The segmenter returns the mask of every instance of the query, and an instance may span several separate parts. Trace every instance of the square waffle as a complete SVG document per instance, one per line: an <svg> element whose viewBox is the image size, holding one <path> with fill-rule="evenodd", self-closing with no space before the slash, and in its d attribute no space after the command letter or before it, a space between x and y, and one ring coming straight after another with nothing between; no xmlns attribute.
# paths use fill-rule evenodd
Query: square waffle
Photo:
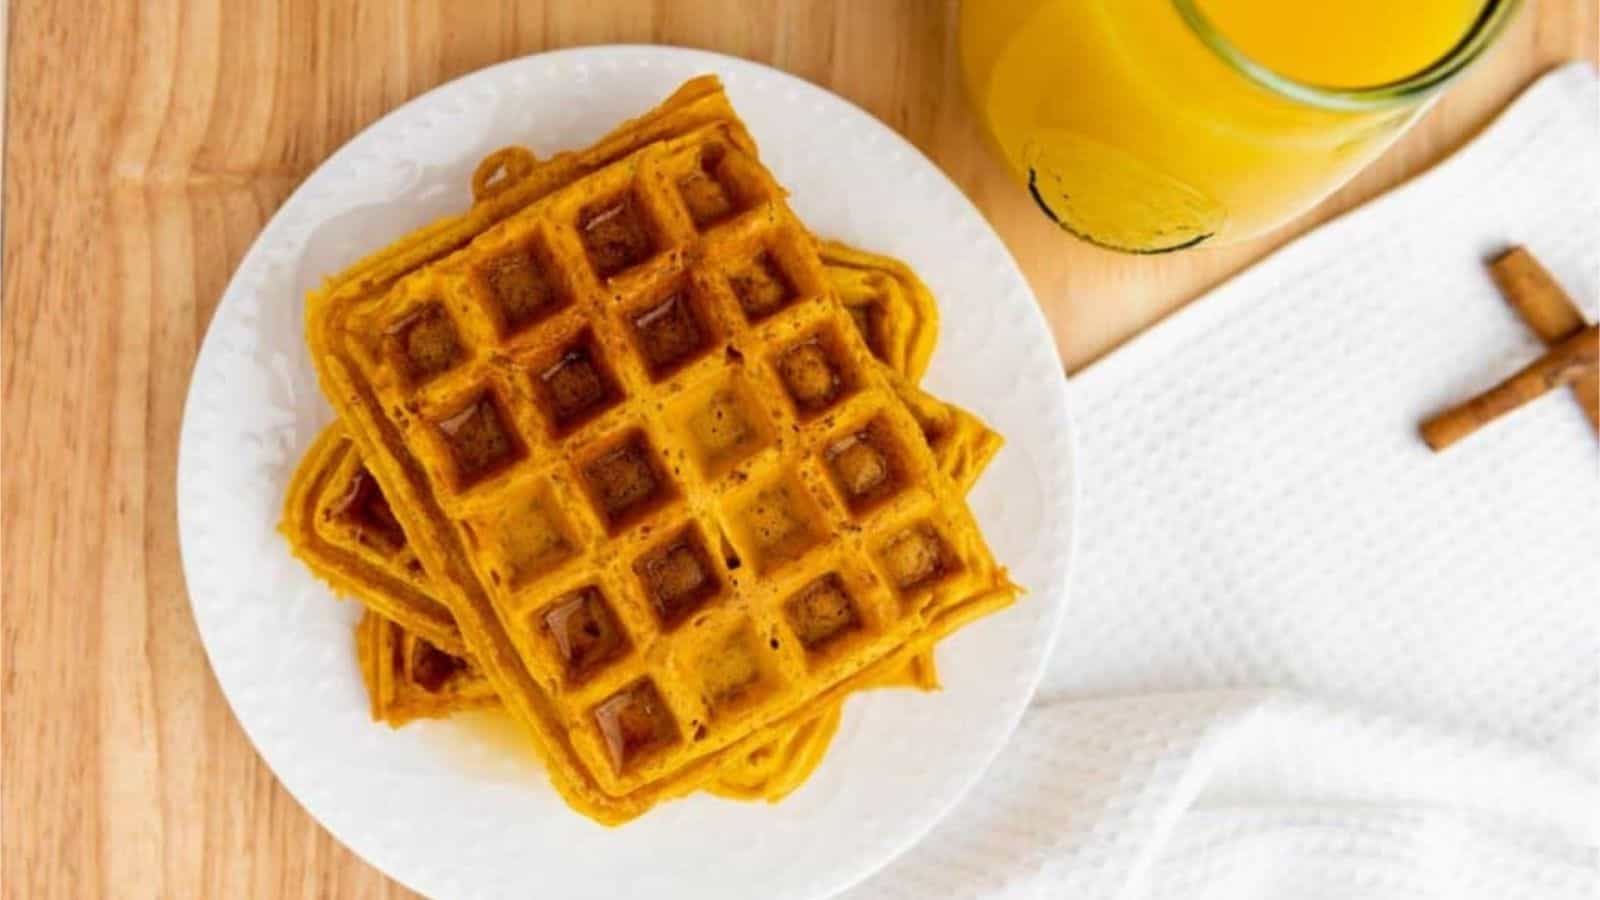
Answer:
<svg viewBox="0 0 1600 900"><path fill-rule="evenodd" d="M429 618L418 618L406 596L416 582L416 561L370 473L355 462L358 456L338 425L330 426L303 459L286 502L283 529L296 553L318 575L370 607L356 628L359 658L373 718L397 727L417 718L433 718L500 705L486 677L463 654L452 620L446 648L421 636L434 625ZM937 401L909 384L924 372L937 327L937 309L927 288L903 263L826 241L819 248L828 275L874 357L902 377L895 384L931 445L938 464L966 491L1000 445L1000 437L962 409ZM822 758L839 723L839 704L803 724L780 731L770 741L744 753L723 768L705 790L733 799L777 801L803 783ZM876 686L907 685L930 689L938 685L931 649L911 658L901 671L887 673ZM378 551L380 560L354 559L323 537L329 531L359 551ZM405 593L395 596L397 581Z"/></svg>
<svg viewBox="0 0 1600 900"><path fill-rule="evenodd" d="M459 633L431 596L416 597L420 568L378 487L336 424L306 453L290 490L282 526L295 552L321 579L383 614L366 616L356 628L373 718L397 726L419 717L439 717L498 703L481 672L465 658ZM919 380L931 354L937 330L937 308L925 285L900 261L859 251L837 242L823 242L819 248L827 273L874 356L909 381ZM775 800L799 784L820 759L837 722L839 707L745 754L736 765L726 767L708 789L729 797ZM1001 439L969 414L928 397L902 381L902 394L930 441L937 442L936 458L965 490L998 447ZM904 684L930 689L938 685L931 650L912 658L902 671L887 673L880 685ZM488 157L478 171L491 172L507 161L531 160L526 151L510 147Z"/></svg>
<svg viewBox="0 0 1600 900"><path fill-rule="evenodd" d="M283 528L297 554L317 575L370 607L356 628L358 653L374 719L398 726L418 718L432 718L501 705L488 680L465 655L451 619L447 641L422 637L431 624L431 605L420 618L411 599L419 580L414 558L379 489L338 425L330 426L303 458L286 504ZM917 345L931 345L938 312L921 281L895 261L826 241L820 247L826 270L875 358L897 372L921 375L928 356ZM821 759L838 724L839 704L826 713L782 732L722 768L706 790L732 799L776 801L800 785ZM970 488L1002 440L968 412L929 396L899 377L895 384L930 444L938 464L964 491ZM928 689L938 684L930 651L914 656L902 671L886 674L877 685L907 684ZM422 594L429 591L423 575Z"/></svg>
<svg viewBox="0 0 1600 900"><path fill-rule="evenodd" d="M575 807L604 822L620 822L703 782L741 748L837 699L916 649L924 636L973 598L1011 593L952 481L937 467L913 417L871 355L821 269L814 248L736 123L719 122L644 147L554 190L447 256L382 289L366 278L314 298L308 328L323 383L493 684L540 740L557 784Z"/></svg>

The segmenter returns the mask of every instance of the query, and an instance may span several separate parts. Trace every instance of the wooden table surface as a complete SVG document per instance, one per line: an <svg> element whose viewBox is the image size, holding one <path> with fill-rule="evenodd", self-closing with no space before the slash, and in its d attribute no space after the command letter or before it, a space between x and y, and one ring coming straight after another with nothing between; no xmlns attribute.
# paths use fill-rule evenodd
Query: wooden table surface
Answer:
<svg viewBox="0 0 1600 900"><path fill-rule="evenodd" d="M389 897L407 893L341 847L283 792L244 737L211 676L187 604L176 535L174 483L180 417L192 361L229 275L262 225L307 173L359 129L419 92L496 61L557 47L608 42L655 42L708 48L769 63L825 86L865 107L922 148L980 205L1022 263L1048 315L1068 369L1085 364L1297 233L1396 184L1446 155L1537 75L1561 60L1597 57L1595 0L1532 0L1501 45L1386 156L1318 209L1274 235L1239 247L1154 258L1115 256L1072 241L1050 227L984 147L958 90L951 43L954 3L943 0L734 0L430 3L19 0L10 8L4 157L3 420L0 768L0 892L7 898L114 896L211 897Z"/></svg>

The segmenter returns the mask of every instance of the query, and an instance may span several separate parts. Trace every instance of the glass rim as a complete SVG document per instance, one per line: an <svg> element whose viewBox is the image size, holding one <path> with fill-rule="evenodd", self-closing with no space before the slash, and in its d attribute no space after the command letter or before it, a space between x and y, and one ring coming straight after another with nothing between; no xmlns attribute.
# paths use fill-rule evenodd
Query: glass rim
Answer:
<svg viewBox="0 0 1600 900"><path fill-rule="evenodd" d="M1311 83L1289 78L1256 61L1226 37L1198 7L1198 0L1172 0L1173 5L1196 36L1229 67L1272 92L1309 105L1343 111L1361 111L1388 108L1413 102L1441 88L1481 56L1497 40L1523 0L1486 0L1477 18L1458 42L1440 57L1414 73L1398 80L1370 86L1336 87Z"/></svg>

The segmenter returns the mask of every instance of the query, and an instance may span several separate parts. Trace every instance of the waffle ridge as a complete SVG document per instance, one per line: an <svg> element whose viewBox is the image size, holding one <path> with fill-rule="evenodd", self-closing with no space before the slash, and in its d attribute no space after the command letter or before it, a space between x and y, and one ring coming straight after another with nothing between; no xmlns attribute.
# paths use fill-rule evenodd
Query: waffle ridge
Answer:
<svg viewBox="0 0 1600 900"><path fill-rule="evenodd" d="M398 724L418 718L430 718L498 706L499 699L489 682L470 659L439 649L435 644L369 608L357 625L355 634L357 655L368 690L372 717Z"/></svg>
<svg viewBox="0 0 1600 900"><path fill-rule="evenodd" d="M291 482L280 529L288 538L292 552L340 595L355 598L440 649L460 656L466 649L449 608L437 598L403 530L401 547L383 537L373 538L367 517L350 500L361 500L362 479L370 480L371 488L382 495L382 488L364 466L340 424L327 426L303 458Z"/></svg>

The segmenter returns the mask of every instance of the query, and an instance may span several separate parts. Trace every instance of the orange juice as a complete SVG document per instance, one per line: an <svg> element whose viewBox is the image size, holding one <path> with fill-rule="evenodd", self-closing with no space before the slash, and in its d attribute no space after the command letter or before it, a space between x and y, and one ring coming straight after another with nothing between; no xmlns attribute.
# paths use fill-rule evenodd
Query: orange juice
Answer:
<svg viewBox="0 0 1600 900"><path fill-rule="evenodd" d="M1238 240L1261 232L1312 206L1385 149L1432 97L1486 47L1516 7L1516 0L1343 0L1322 4L1277 0L967 0L961 8L959 44L971 98L1010 168L1024 181L1041 208L1064 228L1095 243L1121 250L1151 252Z"/></svg>

